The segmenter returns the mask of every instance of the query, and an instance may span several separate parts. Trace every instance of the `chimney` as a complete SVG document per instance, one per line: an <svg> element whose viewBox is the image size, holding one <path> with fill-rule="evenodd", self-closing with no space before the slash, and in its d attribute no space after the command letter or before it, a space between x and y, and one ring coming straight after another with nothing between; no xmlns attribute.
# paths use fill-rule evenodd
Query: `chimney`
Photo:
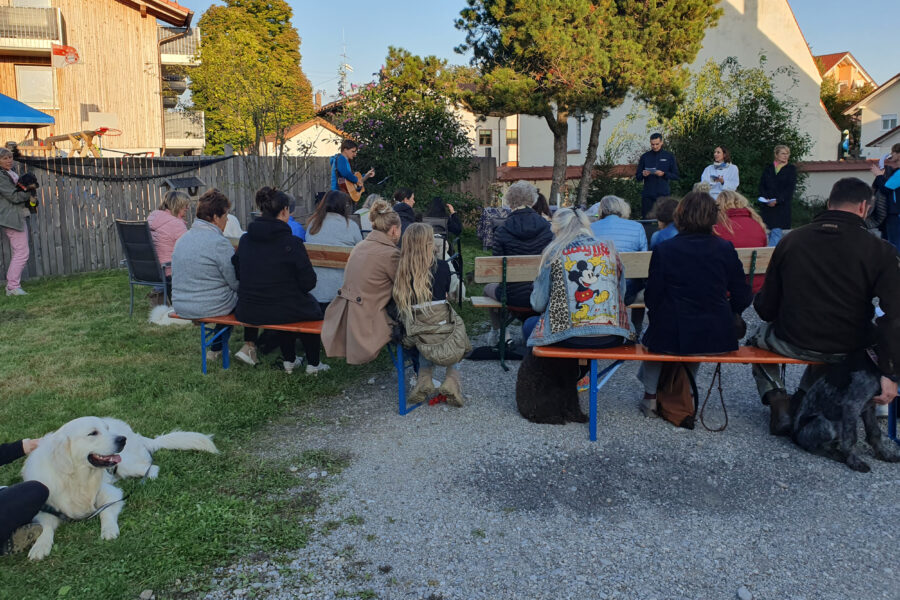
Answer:
<svg viewBox="0 0 900 600"><path fill-rule="evenodd" d="M314 102L314 110L317 112L321 109L322 105L322 94L319 90L315 93Z"/></svg>

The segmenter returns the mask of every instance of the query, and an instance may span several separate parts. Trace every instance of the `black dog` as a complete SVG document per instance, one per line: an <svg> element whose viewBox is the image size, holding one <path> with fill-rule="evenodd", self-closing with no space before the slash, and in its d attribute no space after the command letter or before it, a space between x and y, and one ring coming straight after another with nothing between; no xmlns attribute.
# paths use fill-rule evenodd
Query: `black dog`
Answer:
<svg viewBox="0 0 900 600"><path fill-rule="evenodd" d="M578 400L577 383L584 375L586 368L579 367L577 359L539 358L528 352L523 359L518 372L516 386L516 401L519 412L525 418L535 423L552 424L563 424L567 422L585 423L589 418L581 411Z"/></svg>
<svg viewBox="0 0 900 600"><path fill-rule="evenodd" d="M900 448L883 434L875 416L875 406L872 398L881 393L880 372L864 350L850 355L846 360L828 367L825 375L813 384L807 392L798 391L792 399L792 405L796 408L791 437L797 445L812 453L820 454L847 464L851 469L861 472L870 472L870 466L861 458L857 447L857 420L862 417L867 440L877 459L888 462L900 462Z"/></svg>

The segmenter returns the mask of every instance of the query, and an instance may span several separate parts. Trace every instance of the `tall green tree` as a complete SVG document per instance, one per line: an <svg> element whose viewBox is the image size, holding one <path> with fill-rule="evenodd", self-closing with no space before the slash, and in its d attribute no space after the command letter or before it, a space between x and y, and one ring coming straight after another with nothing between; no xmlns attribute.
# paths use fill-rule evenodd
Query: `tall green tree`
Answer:
<svg viewBox="0 0 900 600"><path fill-rule="evenodd" d="M521 113L542 116L553 134L554 161L551 197L555 197L566 176L568 119L575 113L593 113L600 119L593 119L579 200L585 199L596 156L601 122L611 109L621 104L629 93L669 111L676 105L687 75L683 65L697 56L706 28L714 24L721 12L714 7L716 0L467 0L468 7L463 10L455 26L466 33L466 42L456 50L473 52L473 63L483 76L466 99L479 112Z"/></svg>
<svg viewBox="0 0 900 600"><path fill-rule="evenodd" d="M225 0L225 6L211 6L198 23L203 33L203 42L199 52L199 66L191 73L193 102L205 112L207 124L207 153L220 153L226 143L248 154L257 154L266 135L274 134L279 156L284 143L284 134L289 126L312 116L313 112L310 83L301 69L300 37L290 23L292 10L285 0Z"/></svg>

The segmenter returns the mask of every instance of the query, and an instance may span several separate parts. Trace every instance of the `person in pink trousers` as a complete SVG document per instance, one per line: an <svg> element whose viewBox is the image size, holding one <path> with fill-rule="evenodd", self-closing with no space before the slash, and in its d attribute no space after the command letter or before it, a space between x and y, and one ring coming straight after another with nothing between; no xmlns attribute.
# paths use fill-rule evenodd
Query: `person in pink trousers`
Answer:
<svg viewBox="0 0 900 600"><path fill-rule="evenodd" d="M13 156L11 151L5 148L0 148L0 227L9 240L12 253L6 275L6 296L13 296L23 295L27 294L21 287L21 276L29 257L28 234L27 223L25 217L29 214L27 206L32 197L29 191L18 185L19 175L12 170L13 162Z"/></svg>

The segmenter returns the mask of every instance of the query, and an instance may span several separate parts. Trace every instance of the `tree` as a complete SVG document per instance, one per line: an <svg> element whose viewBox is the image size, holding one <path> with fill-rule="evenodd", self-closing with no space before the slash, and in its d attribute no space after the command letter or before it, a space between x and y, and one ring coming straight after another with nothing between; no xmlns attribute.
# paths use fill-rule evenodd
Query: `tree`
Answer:
<svg viewBox="0 0 900 600"><path fill-rule="evenodd" d="M382 193L402 187L413 189L419 198L447 197L447 188L466 179L472 168L472 147L465 128L453 111L449 97L456 93L457 77L445 61L432 56L421 58L401 49L391 47L377 83L373 82L345 101L344 108L335 118L335 125L352 136L361 144L355 163L367 169L373 166L378 174L376 179L390 177L381 187L376 183L367 184L367 188Z"/></svg>
<svg viewBox="0 0 900 600"><path fill-rule="evenodd" d="M820 90L820 98L828 113L840 130L849 130L852 143L855 147L850 153L857 156L859 152L858 145L860 138L860 128L859 115L845 115L844 111L869 95L875 88L871 84L867 83L861 87L850 90L841 90L837 81L831 78L823 78Z"/></svg>
<svg viewBox="0 0 900 600"><path fill-rule="evenodd" d="M461 11L456 27L466 32L466 41L457 51L473 50L473 63L484 76L465 100L479 112L521 113L542 116L553 134L554 158L551 197L555 197L566 175L568 118L575 113L592 112L600 118L593 121L578 201L584 201L596 156L601 121L611 109L622 103L629 92L662 108L671 108L676 104L687 74L682 65L696 57L705 29L714 24L719 14L712 0L467 0L468 8Z"/></svg>
<svg viewBox="0 0 900 600"><path fill-rule="evenodd" d="M693 78L684 103L674 117L661 120L667 135L667 146L677 156L682 177L673 185L681 194L689 191L711 159L715 146L724 145L730 150L732 162L740 168L740 191L749 198L756 198L757 188L763 169L773 158L774 147L781 143L790 147L792 160L802 160L811 149L811 137L802 130L800 119L804 108L786 92L774 88L773 81L779 75L793 76L790 68L780 68L771 73L766 71L764 57L756 67L743 68L733 56L719 64L709 60ZM798 185L797 195L802 191L802 185Z"/></svg>
<svg viewBox="0 0 900 600"><path fill-rule="evenodd" d="M207 131L207 152L220 153L226 143L249 154L257 154L266 134L275 134L279 157L283 147L285 130L291 125L309 118L313 114L311 87L300 66L300 37L290 24L291 8L284 0L225 0L226 6L211 6L198 23L205 34L199 54L200 65L192 72L192 96L195 104L206 113Z"/></svg>

